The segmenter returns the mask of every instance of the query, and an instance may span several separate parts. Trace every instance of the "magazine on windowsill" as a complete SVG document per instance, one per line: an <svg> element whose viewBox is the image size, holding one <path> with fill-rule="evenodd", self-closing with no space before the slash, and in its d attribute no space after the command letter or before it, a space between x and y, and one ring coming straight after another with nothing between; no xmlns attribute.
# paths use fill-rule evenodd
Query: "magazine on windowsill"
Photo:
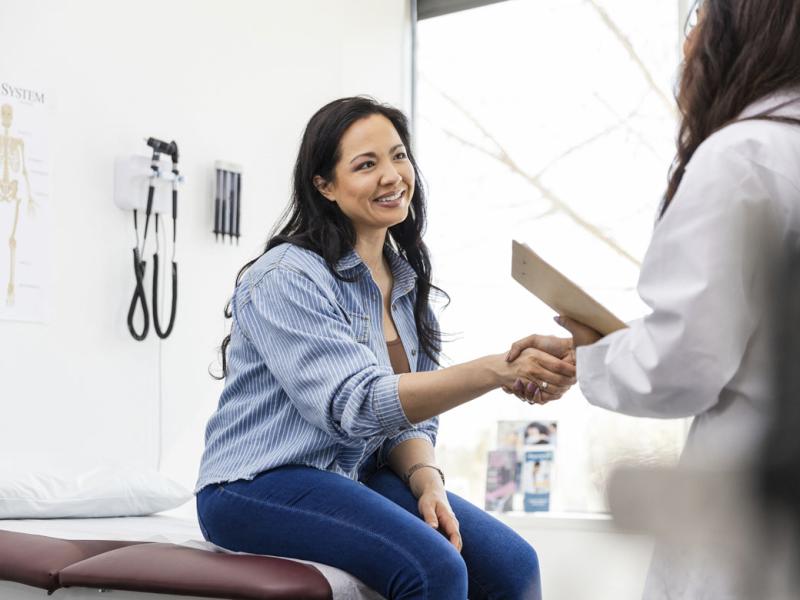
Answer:
<svg viewBox="0 0 800 600"><path fill-rule="evenodd" d="M554 457L554 448L548 444L539 446L525 446L524 451L524 460L522 464L522 482L523 504L525 512L547 512L550 508L551 485Z"/></svg>
<svg viewBox="0 0 800 600"><path fill-rule="evenodd" d="M486 510L500 512L519 511L536 512L549 510L553 467L558 429L557 422L553 420L504 420L498 422L496 449L488 451L485 505Z"/></svg>

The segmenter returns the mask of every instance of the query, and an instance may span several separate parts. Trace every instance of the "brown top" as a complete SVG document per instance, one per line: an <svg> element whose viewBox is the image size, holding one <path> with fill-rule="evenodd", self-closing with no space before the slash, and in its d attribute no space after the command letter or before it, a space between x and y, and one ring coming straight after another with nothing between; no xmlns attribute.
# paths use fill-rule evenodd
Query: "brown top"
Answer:
<svg viewBox="0 0 800 600"><path fill-rule="evenodd" d="M410 371L410 367L406 353L401 339L399 337L396 339L386 343L392 368L396 374L409 373Z"/></svg>

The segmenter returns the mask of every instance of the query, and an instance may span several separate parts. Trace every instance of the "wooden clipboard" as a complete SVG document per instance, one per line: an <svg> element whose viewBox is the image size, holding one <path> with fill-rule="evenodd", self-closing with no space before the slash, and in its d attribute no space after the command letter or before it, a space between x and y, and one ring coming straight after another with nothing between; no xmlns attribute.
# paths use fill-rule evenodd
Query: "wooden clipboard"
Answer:
<svg viewBox="0 0 800 600"><path fill-rule="evenodd" d="M573 319L588 326L605 335L626 327L625 323L608 310L560 272L545 261L526 245L514 240L512 244L512 277L529 291L559 314Z"/></svg>

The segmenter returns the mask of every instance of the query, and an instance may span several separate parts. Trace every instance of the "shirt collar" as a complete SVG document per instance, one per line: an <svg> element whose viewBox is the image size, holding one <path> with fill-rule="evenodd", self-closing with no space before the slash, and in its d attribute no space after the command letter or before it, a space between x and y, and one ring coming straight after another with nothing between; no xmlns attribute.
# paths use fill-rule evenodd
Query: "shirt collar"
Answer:
<svg viewBox="0 0 800 600"><path fill-rule="evenodd" d="M391 245L387 244L384 248L394 279L394 289L398 291L402 294L406 293L412 289L416 283L417 275L407 260L400 256L398 253ZM352 248L336 263L336 270L342 275L346 271L358 268L364 273L369 272L361 257Z"/></svg>
<svg viewBox="0 0 800 600"><path fill-rule="evenodd" d="M748 118L776 109L775 115L795 117L800 110L800 86L795 86L777 91L754 102L745 109L738 118Z"/></svg>
<svg viewBox="0 0 800 600"><path fill-rule="evenodd" d="M402 295L413 289L416 284L417 274L405 258L401 257L391 245L386 245L385 252L391 268L394 279L394 291L392 295Z"/></svg>
<svg viewBox="0 0 800 600"><path fill-rule="evenodd" d="M360 256L352 248L340 258L336 265L336 270L340 273L357 267L364 264L364 268L367 268Z"/></svg>

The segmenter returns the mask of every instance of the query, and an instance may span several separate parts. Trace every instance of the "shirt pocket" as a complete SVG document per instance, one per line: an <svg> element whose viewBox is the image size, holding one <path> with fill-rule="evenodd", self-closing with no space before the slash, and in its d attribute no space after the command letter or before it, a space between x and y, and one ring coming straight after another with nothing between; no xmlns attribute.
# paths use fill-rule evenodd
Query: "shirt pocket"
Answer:
<svg viewBox="0 0 800 600"><path fill-rule="evenodd" d="M358 343L367 344L369 341L369 316L365 314L351 311L346 311L346 315L351 327L353 337Z"/></svg>

